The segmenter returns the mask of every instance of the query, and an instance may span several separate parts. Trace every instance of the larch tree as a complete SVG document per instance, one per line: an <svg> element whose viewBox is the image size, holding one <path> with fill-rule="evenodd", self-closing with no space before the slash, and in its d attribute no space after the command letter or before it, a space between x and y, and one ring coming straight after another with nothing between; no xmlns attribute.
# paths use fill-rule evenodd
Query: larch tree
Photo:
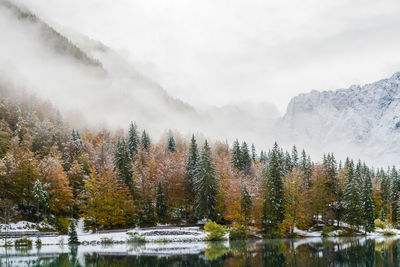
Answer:
<svg viewBox="0 0 400 267"><path fill-rule="evenodd" d="M115 173L111 170L107 170L103 169L97 172L92 166L90 177L85 181L84 190L80 198L84 200L82 203L82 215L84 218L95 230L99 227L111 227L119 225L132 225L136 217L135 209L131 194L125 183L120 182Z"/></svg>
<svg viewBox="0 0 400 267"><path fill-rule="evenodd" d="M158 183L156 198L156 210L158 221L161 223L165 223L167 218L167 210L166 199L161 182Z"/></svg>

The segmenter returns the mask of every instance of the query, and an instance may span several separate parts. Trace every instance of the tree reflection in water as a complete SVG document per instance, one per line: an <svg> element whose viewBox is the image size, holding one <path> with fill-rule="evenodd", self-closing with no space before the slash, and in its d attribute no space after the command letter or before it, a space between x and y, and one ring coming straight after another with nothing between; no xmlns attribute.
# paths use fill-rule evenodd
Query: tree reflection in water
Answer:
<svg viewBox="0 0 400 267"><path fill-rule="evenodd" d="M43 253L39 250L32 251L26 250L14 250L8 253L7 260L0 253L0 266L132 266L243 266L270 266L274 267L285 266L400 266L400 240L390 239L372 239L364 237L360 238L340 238L324 239L314 238L310 239L241 241L223 242L208 242L203 245L203 249L195 253L178 253L160 254L146 252L146 244L126 245L126 251L120 253L113 250L108 252L102 251L98 246L99 252L94 248L86 247L80 252L81 247L75 246L69 248L69 253ZM161 249L164 244L160 244Z"/></svg>

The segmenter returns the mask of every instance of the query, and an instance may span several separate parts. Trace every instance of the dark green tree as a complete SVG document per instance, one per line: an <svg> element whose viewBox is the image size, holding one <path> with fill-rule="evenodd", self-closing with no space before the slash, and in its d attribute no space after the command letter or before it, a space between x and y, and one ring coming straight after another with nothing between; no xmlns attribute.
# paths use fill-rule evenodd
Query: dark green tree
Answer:
<svg viewBox="0 0 400 267"><path fill-rule="evenodd" d="M233 167L239 170L241 170L241 150L240 145L238 140L236 139L233 144L231 156L231 163Z"/></svg>
<svg viewBox="0 0 400 267"><path fill-rule="evenodd" d="M119 179L128 186L129 189L133 197L134 195L134 185L132 177L133 175L133 166L131 156L124 139L118 139L117 142L114 154L114 170L116 170L118 174Z"/></svg>
<svg viewBox="0 0 400 267"><path fill-rule="evenodd" d="M361 184L359 178L355 174L354 167L354 163L348 159L347 159L345 164L345 168L347 168L347 172L346 176L347 179L344 192L344 198L345 216L346 222L353 226L358 227L363 224L363 206L361 201L362 199Z"/></svg>
<svg viewBox="0 0 400 267"><path fill-rule="evenodd" d="M175 141L173 136L171 136L173 135L169 136L168 141L168 143L167 147L169 152L174 153L176 150L176 146Z"/></svg>
<svg viewBox="0 0 400 267"><path fill-rule="evenodd" d="M79 242L77 234L76 229L75 221L71 219L68 233L69 239L69 244L78 244L81 242Z"/></svg>
<svg viewBox="0 0 400 267"><path fill-rule="evenodd" d="M127 144L131 157L133 157L134 154L138 153L139 147L140 146L138 134L137 127L135 123L131 122L129 128Z"/></svg>
<svg viewBox="0 0 400 267"><path fill-rule="evenodd" d="M251 158L248 146L246 142L243 142L240 149L240 164L239 162L240 167L239 169L243 171L247 172L250 170L251 166Z"/></svg>
<svg viewBox="0 0 400 267"><path fill-rule="evenodd" d="M374 230L375 226L374 222L375 218L374 212L375 208L374 202L372 196L372 185L370 173L367 167L364 165L363 171L364 177L363 198L363 205L364 219L365 229L367 232L371 232Z"/></svg>
<svg viewBox="0 0 400 267"><path fill-rule="evenodd" d="M200 156L196 171L194 187L196 192L195 205L196 213L199 218L204 218L212 220L217 220L217 215L216 207L217 201L216 196L217 196L219 184L219 180L215 165L212 160L210 148L206 140Z"/></svg>
<svg viewBox="0 0 400 267"><path fill-rule="evenodd" d="M199 157L198 147L194 135L192 135L191 141L189 149L189 153L186 161L185 178L185 182L186 202L187 200L186 207L186 220L194 220L194 202L196 195L194 188L194 184Z"/></svg>
<svg viewBox="0 0 400 267"><path fill-rule="evenodd" d="M158 184L156 196L156 210L158 221L161 223L165 223L167 218L167 208L165 194L164 194L161 182L158 183Z"/></svg>
<svg viewBox="0 0 400 267"><path fill-rule="evenodd" d="M257 158L255 145L253 144L252 143L251 150L252 158L253 162L255 162Z"/></svg>
<svg viewBox="0 0 400 267"><path fill-rule="evenodd" d="M265 180L266 178L265 187L265 197L263 203L263 210L262 217L263 231L267 236L274 237L280 236L279 226L282 222L284 218L284 201L283 180L284 172L282 158L282 154L279 148L277 143L275 142L274 146L269 156L269 161L265 171Z"/></svg>
<svg viewBox="0 0 400 267"><path fill-rule="evenodd" d="M292 162L291 163L293 164L291 164L293 168L298 168L299 164L299 158L297 149L295 145L294 145L292 149L291 158Z"/></svg>
<svg viewBox="0 0 400 267"><path fill-rule="evenodd" d="M142 134L141 141L141 146L145 151L149 151L151 143L150 137L149 136L146 132L145 129Z"/></svg>
<svg viewBox="0 0 400 267"><path fill-rule="evenodd" d="M245 218L246 223L249 219L251 212L252 203L252 199L246 187L247 186L244 186L241 191L241 202L240 200L241 209L245 217Z"/></svg>

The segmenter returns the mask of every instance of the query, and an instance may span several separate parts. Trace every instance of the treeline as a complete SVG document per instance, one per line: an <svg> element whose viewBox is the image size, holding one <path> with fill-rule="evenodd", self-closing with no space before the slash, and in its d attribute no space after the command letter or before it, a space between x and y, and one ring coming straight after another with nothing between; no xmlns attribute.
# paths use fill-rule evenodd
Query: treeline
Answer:
<svg viewBox="0 0 400 267"><path fill-rule="evenodd" d="M193 135L190 141L171 133L159 142L152 141L149 134L131 123L126 134L111 134L108 130L79 132L68 127L62 120L58 112L46 103L33 99L18 102L2 97L0 108L0 198L1 216L5 222L20 220L45 221L57 227L59 231L66 233L70 218L84 218L87 227L95 229L154 225L158 223L195 223L199 220L206 219L225 224L235 223L256 228L267 236L275 237L292 234L295 228L308 229L316 223L335 224L342 220L356 229L374 230L374 220L378 218L396 225L400 224L400 207L399 203L400 177L396 168L374 170L363 163L348 159L343 163L336 161L333 154L326 154L320 163L313 162L304 150L299 153L295 146L289 153L275 144L270 150L257 152L255 146L236 140L231 147L226 143L201 141Z"/></svg>

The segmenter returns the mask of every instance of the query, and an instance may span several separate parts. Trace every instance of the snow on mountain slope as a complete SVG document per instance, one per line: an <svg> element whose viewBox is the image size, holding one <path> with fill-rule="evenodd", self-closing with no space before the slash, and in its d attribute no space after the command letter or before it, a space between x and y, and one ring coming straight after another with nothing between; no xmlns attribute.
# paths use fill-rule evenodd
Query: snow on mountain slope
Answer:
<svg viewBox="0 0 400 267"><path fill-rule="evenodd" d="M354 85L347 89L320 92L315 91L305 94L301 94L293 98L288 105L287 111L280 123L280 135L285 137L280 139L283 142L301 143L305 148L310 148L314 154L332 151L342 158L348 156L359 158L380 166L385 166L399 162L400 158L400 73L396 73L392 77L362 86Z"/></svg>

